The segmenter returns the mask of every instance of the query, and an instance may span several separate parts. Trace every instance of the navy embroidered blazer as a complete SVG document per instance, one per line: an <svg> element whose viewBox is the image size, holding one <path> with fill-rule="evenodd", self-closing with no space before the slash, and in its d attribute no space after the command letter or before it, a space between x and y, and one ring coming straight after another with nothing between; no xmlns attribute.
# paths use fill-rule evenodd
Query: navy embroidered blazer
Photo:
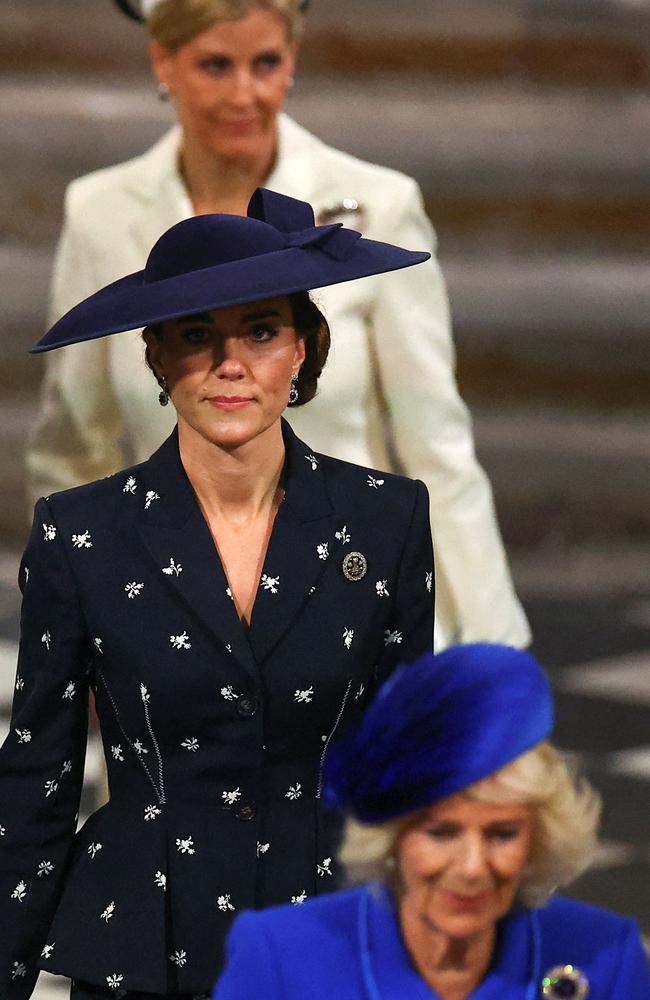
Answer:
<svg viewBox="0 0 650 1000"><path fill-rule="evenodd" d="M372 885L311 901L299 908L279 907L260 914L244 914L235 921L228 943L228 965L214 992L214 1000L333 1000L436 1000L437 995L418 974L403 943L391 894L383 887ZM650 977L636 922L569 899L556 898L540 909L513 911L500 923L497 949L489 973L471 994L471 1000L543 1000L542 983L544 976L557 966L574 965L589 979L589 1000L650 1000ZM569 997L569 992L555 994Z"/></svg>
<svg viewBox="0 0 650 1000"><path fill-rule="evenodd" d="M211 535L183 469L175 432L147 462L110 478L40 500L20 573L23 602L20 651L11 729L0 755L0 996L20 1000L30 996L38 966L113 990L188 993L211 989L221 966L222 944L234 912L302 899L337 886L335 856L339 822L320 802L323 761L331 739L355 723L375 688L397 665L433 648L432 554L426 488L420 483L313 454L284 423L287 490L274 524L248 633L241 627ZM85 751L88 690L94 690L108 770L110 800L74 835ZM361 580L346 579L341 563L353 550L364 554L368 570Z"/></svg>

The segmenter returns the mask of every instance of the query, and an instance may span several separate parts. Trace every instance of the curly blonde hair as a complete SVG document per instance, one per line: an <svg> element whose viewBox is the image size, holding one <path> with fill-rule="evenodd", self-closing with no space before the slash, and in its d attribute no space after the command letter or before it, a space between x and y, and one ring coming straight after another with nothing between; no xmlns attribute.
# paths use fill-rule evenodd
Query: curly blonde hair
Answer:
<svg viewBox="0 0 650 1000"><path fill-rule="evenodd" d="M286 23L289 40L299 37L303 26L303 18L300 0L159 0L152 10L147 20L148 31L151 39L156 41L169 52L175 51L218 22L236 20L246 16L256 9L269 10L279 15Z"/></svg>
<svg viewBox="0 0 650 1000"><path fill-rule="evenodd" d="M600 798L587 780L574 774L566 758L548 742L544 741L520 756L496 773L463 790L462 794L473 800L495 804L525 803L534 807L535 823L531 850L518 892L517 900L525 906L538 906L544 903L556 888L569 884L589 866L595 852L601 805ZM395 857L401 834L412 825L418 813L413 813L378 825L363 825L351 819L347 822L340 858L352 881L385 880Z"/></svg>

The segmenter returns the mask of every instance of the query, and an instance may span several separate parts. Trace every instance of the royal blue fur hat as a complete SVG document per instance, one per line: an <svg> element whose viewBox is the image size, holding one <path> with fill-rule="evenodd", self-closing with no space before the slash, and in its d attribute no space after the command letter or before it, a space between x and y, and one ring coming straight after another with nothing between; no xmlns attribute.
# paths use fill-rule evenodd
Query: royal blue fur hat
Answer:
<svg viewBox="0 0 650 1000"><path fill-rule="evenodd" d="M401 665L387 680L369 706L359 727L348 737L332 747L325 761L324 795L327 802L349 813L362 823L380 823L416 811L460 791L494 773L550 735L553 722L552 696L547 678L537 661L527 652L498 644L471 644L454 647L439 654L426 654L411 665Z"/></svg>
<svg viewBox="0 0 650 1000"><path fill-rule="evenodd" d="M208 310L280 296L403 268L428 260L429 252L413 252L388 244L366 239L340 223L316 226L312 208L309 204L259 187L250 201L247 217L223 214L200 215L180 222L163 234L151 250L145 268L106 286L67 312L30 351L38 353Z"/></svg>

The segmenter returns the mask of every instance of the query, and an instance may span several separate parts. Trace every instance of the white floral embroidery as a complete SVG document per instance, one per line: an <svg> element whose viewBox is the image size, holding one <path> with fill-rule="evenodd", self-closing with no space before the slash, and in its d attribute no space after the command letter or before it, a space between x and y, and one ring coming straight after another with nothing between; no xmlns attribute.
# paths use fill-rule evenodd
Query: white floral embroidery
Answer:
<svg viewBox="0 0 650 1000"><path fill-rule="evenodd" d="M24 567L25 579L25 585L28 583L30 571L28 567Z"/></svg>
<svg viewBox="0 0 650 1000"><path fill-rule="evenodd" d="M232 645L229 643L228 642L225 646L225 648L228 653L232 653Z"/></svg>
<svg viewBox="0 0 650 1000"><path fill-rule="evenodd" d="M277 594L279 586L280 578L279 576L275 577L269 576L266 574L262 574L261 581L263 588L273 594Z"/></svg>
<svg viewBox="0 0 650 1000"><path fill-rule="evenodd" d="M123 493L129 493L134 494L137 488L137 484L136 480L133 476L129 476L126 481L123 487Z"/></svg>
<svg viewBox="0 0 650 1000"><path fill-rule="evenodd" d="M169 956L169 960L174 964L181 968L186 964L187 960L187 956L186 951L182 950L177 950Z"/></svg>
<svg viewBox="0 0 650 1000"><path fill-rule="evenodd" d="M217 904L218 908L222 911L234 911L235 909L234 905L231 902L231 898L230 894L222 894L217 899Z"/></svg>
<svg viewBox="0 0 650 1000"><path fill-rule="evenodd" d="M375 586L376 588L376 592L379 597L386 597L390 596L387 586L387 580L384 579L376 582Z"/></svg>
<svg viewBox="0 0 650 1000"><path fill-rule="evenodd" d="M187 838L176 838L176 845L179 853L193 855L195 852L194 845L192 836Z"/></svg>
<svg viewBox="0 0 650 1000"><path fill-rule="evenodd" d="M142 682L140 685L141 698L144 704L150 702L150 696L147 688Z"/></svg>
<svg viewBox="0 0 650 1000"><path fill-rule="evenodd" d="M291 897L291 903L295 905L299 905L303 903L307 900L307 894L305 890L302 890L300 894Z"/></svg>
<svg viewBox="0 0 650 1000"><path fill-rule="evenodd" d="M48 960L51 956L55 946L54 942L51 944L46 944L43 948L41 952L41 957Z"/></svg>
<svg viewBox="0 0 650 1000"><path fill-rule="evenodd" d="M350 541L350 536L347 531L347 527L348 526L344 525L341 530L335 533L335 538L343 544L348 544Z"/></svg>
<svg viewBox="0 0 650 1000"><path fill-rule="evenodd" d="M54 525L50 525L43 523L42 525L44 532L44 540L50 541L55 539L57 530Z"/></svg>
<svg viewBox="0 0 650 1000"><path fill-rule="evenodd" d="M110 988L116 990L120 987L120 985L124 977L120 974L116 973L106 977L106 981L109 987Z"/></svg>
<svg viewBox="0 0 650 1000"><path fill-rule="evenodd" d="M107 924L112 917L114 913L115 909L115 902L111 901L108 905L103 911L100 915L100 919L104 919Z"/></svg>
<svg viewBox="0 0 650 1000"><path fill-rule="evenodd" d="M154 882L156 886L166 890L166 886L167 882L166 875L160 871L156 871L154 877Z"/></svg>
<svg viewBox="0 0 650 1000"><path fill-rule="evenodd" d="M30 730L24 729L26 730L15 729L18 739L19 744L24 744L30 742L32 738Z"/></svg>
<svg viewBox="0 0 650 1000"><path fill-rule="evenodd" d="M328 542L318 544L317 549L318 558L321 560L327 560L329 553Z"/></svg>
<svg viewBox="0 0 650 1000"><path fill-rule="evenodd" d="M268 843L263 844L258 841L256 847L256 852L258 859L262 855L267 853L271 845Z"/></svg>
<svg viewBox="0 0 650 1000"><path fill-rule="evenodd" d="M87 850L88 856L89 854L93 860L97 853L102 850L103 845L99 842L93 842L88 846Z"/></svg>
<svg viewBox="0 0 650 1000"><path fill-rule="evenodd" d="M12 965L12 979L20 978L21 977L25 977L27 970L25 964L17 961L14 961Z"/></svg>
<svg viewBox="0 0 650 1000"><path fill-rule="evenodd" d="M178 635L170 635L170 642L173 648L178 649L191 649L191 644L189 641L189 637L188 632L184 631Z"/></svg>
<svg viewBox="0 0 650 1000"><path fill-rule="evenodd" d="M298 703L308 703L312 702L313 690L313 686L311 686L307 689L301 690L296 690L294 693L293 700Z"/></svg>
<svg viewBox="0 0 650 1000"><path fill-rule="evenodd" d="M225 593L229 599L233 600L233 596L230 587L226 587Z"/></svg>
<svg viewBox="0 0 650 1000"><path fill-rule="evenodd" d="M239 787L235 788L235 789L222 792L222 799L226 805L230 806L233 805L241 799L242 795L241 791Z"/></svg>
<svg viewBox="0 0 650 1000"><path fill-rule="evenodd" d="M234 691L232 685L228 685L221 688L220 692L222 696L226 701L231 701L236 700L240 697Z"/></svg>
<svg viewBox="0 0 650 1000"><path fill-rule="evenodd" d="M395 630L386 629L384 632L384 643L386 647L390 644L401 644L403 639L403 635L401 631Z"/></svg>
<svg viewBox="0 0 650 1000"><path fill-rule="evenodd" d="M361 698L365 691L365 686L362 682L355 696L355 701L357 701Z"/></svg>
<svg viewBox="0 0 650 1000"><path fill-rule="evenodd" d="M170 562L169 566L163 568L162 571L165 574L170 576L172 575L179 576L182 571L182 566L180 563L176 563L173 557L170 558Z"/></svg>
<svg viewBox="0 0 650 1000"><path fill-rule="evenodd" d="M83 533L73 534L72 537L73 546L80 549L83 548L88 548L92 547L91 535L89 530L87 528Z"/></svg>
<svg viewBox="0 0 650 1000"><path fill-rule="evenodd" d="M45 644L48 651L50 650L51 642L51 635L48 629L42 636L40 641Z"/></svg>
<svg viewBox="0 0 650 1000"><path fill-rule="evenodd" d="M367 483L368 486L375 489L379 489L384 483L384 479L377 479L373 477L370 473L368 476Z"/></svg>
<svg viewBox="0 0 650 1000"><path fill-rule="evenodd" d="M331 856L323 859L324 860L317 865L317 875L321 877L327 875L331 876L333 874L331 869L331 865L332 861Z"/></svg>
<svg viewBox="0 0 650 1000"><path fill-rule="evenodd" d="M285 793L285 797L289 799L294 801L301 797L302 791L301 783L297 783L294 785L290 786L288 791Z"/></svg>
<svg viewBox="0 0 650 1000"><path fill-rule="evenodd" d="M144 509L148 509L154 501L161 499L158 493L152 490L146 492Z"/></svg>
<svg viewBox="0 0 650 1000"><path fill-rule="evenodd" d="M62 766L61 775L62 777L66 774L71 773L72 769L72 760L65 760Z"/></svg>
<svg viewBox="0 0 650 1000"><path fill-rule="evenodd" d="M98 637L94 637L93 642L95 647L99 653L103 654L102 645L103 640Z"/></svg>
<svg viewBox="0 0 650 1000"><path fill-rule="evenodd" d="M304 456L306 460L310 463L312 470L315 471L318 467L318 461L315 455L309 454Z"/></svg>
<svg viewBox="0 0 650 1000"><path fill-rule="evenodd" d="M62 696L62 699L72 701L76 693L76 689L74 681L69 681Z"/></svg>
<svg viewBox="0 0 650 1000"><path fill-rule="evenodd" d="M144 746L140 740L135 740L133 744L134 749L138 755L148 754L148 749L144 747Z"/></svg>
<svg viewBox="0 0 650 1000"><path fill-rule="evenodd" d="M25 683L23 678L19 675L18 676L17 674L15 687L16 691L20 691L24 689L24 685Z"/></svg>
<svg viewBox="0 0 650 1000"><path fill-rule="evenodd" d="M343 633L343 641L346 649L350 649L354 636L354 629L344 628Z"/></svg>
<svg viewBox="0 0 650 1000"><path fill-rule="evenodd" d="M125 761L124 760L123 752L120 744L111 746L111 751L113 758L121 762Z"/></svg>
<svg viewBox="0 0 650 1000"><path fill-rule="evenodd" d="M11 894L11 899L16 899L21 902L25 899L26 895L27 886L25 882L21 880L17 885Z"/></svg>
<svg viewBox="0 0 650 1000"><path fill-rule="evenodd" d="M157 806L153 805L148 805L144 811L144 820L149 821L154 820L157 816L161 815L161 810Z"/></svg>
<svg viewBox="0 0 650 1000"><path fill-rule="evenodd" d="M48 797L52 794L57 791L58 787L58 783L55 779L50 779L43 784L46 790L46 797Z"/></svg>
<svg viewBox="0 0 650 1000"><path fill-rule="evenodd" d="M194 737L189 737L181 742L181 746L189 751L195 752L199 749L200 745L198 740Z"/></svg>
<svg viewBox="0 0 650 1000"><path fill-rule="evenodd" d="M6 834L6 828L2 825L0 825L0 837L4 837Z"/></svg>
<svg viewBox="0 0 650 1000"><path fill-rule="evenodd" d="M144 582L139 582L133 581L127 583L124 588L124 592L127 593L128 598L132 600L140 596L141 592L144 587Z"/></svg>
<svg viewBox="0 0 650 1000"><path fill-rule="evenodd" d="M426 588L429 593L432 591L433 577L433 573L434 572L430 571L425 573L425 584Z"/></svg>

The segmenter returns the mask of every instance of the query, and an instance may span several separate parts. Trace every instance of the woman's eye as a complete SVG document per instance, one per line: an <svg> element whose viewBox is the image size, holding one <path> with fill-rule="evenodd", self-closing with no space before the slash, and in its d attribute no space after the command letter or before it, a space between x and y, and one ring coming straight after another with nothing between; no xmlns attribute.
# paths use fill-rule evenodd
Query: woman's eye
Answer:
<svg viewBox="0 0 650 1000"><path fill-rule="evenodd" d="M188 343L194 345L200 345L206 343L209 338L209 332L206 328L199 327L186 329L182 333L183 339Z"/></svg>
<svg viewBox="0 0 650 1000"><path fill-rule="evenodd" d="M441 841L453 838L457 832L455 828L450 826L436 826L425 829L427 836L435 840Z"/></svg>
<svg viewBox="0 0 650 1000"><path fill-rule="evenodd" d="M213 56L202 61L200 64L201 69L209 73L216 75L223 73L229 68L230 63L228 59L224 57Z"/></svg>
<svg viewBox="0 0 650 1000"><path fill-rule="evenodd" d="M499 828L490 832L489 836L495 840L505 842L515 839L520 833L520 828L516 827L510 827L506 828Z"/></svg>
<svg viewBox="0 0 650 1000"><path fill-rule="evenodd" d="M251 338L257 343L264 343L274 338L277 334L277 330L270 326L260 326L252 329L250 333Z"/></svg>
<svg viewBox="0 0 650 1000"><path fill-rule="evenodd" d="M265 53L256 58L255 63L256 68L264 72L273 71L281 65L282 61L282 57L279 53L269 52L270 53Z"/></svg>

